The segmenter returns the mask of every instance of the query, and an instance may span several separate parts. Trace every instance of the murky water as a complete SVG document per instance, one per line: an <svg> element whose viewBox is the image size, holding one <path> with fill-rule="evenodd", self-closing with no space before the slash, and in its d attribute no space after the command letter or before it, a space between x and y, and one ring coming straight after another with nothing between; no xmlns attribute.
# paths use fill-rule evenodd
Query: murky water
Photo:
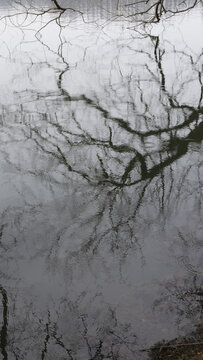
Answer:
<svg viewBox="0 0 203 360"><path fill-rule="evenodd" d="M0 28L0 69L1 73L0 114L0 294L0 340L1 360L73 359L77 360L96 359L148 359L147 352L140 351L163 339L168 340L191 331L202 321L201 291L203 275L202 184L203 88L201 51L202 15L201 3L189 11L165 14L159 22L151 22L154 8L147 14L145 4L127 6L129 1L64 1L59 4L68 8L62 15L51 1L42 9L35 3L2 2Z"/></svg>

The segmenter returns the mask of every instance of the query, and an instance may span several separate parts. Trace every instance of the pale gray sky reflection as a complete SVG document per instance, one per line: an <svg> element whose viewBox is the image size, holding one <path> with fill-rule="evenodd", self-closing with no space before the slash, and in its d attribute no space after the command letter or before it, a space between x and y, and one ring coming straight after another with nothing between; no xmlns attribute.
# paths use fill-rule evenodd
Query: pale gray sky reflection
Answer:
<svg viewBox="0 0 203 360"><path fill-rule="evenodd" d="M191 331L201 320L201 304L196 294L202 289L202 133L202 68L200 35L202 31L201 4L189 11L176 14L159 11L160 19L156 18L153 7L147 14L131 17L136 7L126 7L128 1L76 1L60 2L61 6L72 7L64 13L50 2L52 9L47 12L35 2L24 1L2 6L0 26L0 200L0 352L3 360L9 359L72 359L77 360L96 359L147 359L147 353L139 351L163 339L168 340ZM138 7L144 12L146 4L142 2ZM164 3L172 11L174 3Z"/></svg>

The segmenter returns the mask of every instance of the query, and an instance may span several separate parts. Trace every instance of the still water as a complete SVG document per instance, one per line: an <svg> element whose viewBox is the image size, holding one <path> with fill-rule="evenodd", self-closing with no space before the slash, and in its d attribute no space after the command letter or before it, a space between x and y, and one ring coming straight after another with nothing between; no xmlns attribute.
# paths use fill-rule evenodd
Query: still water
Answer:
<svg viewBox="0 0 203 360"><path fill-rule="evenodd" d="M111 359L148 360L148 353L140 351L163 339L169 340L192 331L202 320L201 296L203 275L202 183L203 94L201 36L203 32L201 3L189 11L175 13L176 7L162 17L159 22L154 21L154 8L146 13L146 3L129 6L127 1L61 1L59 5L69 8L63 13L50 1L44 1L44 7L22 0L22 2L1 2L0 19L0 231L0 360L44 360L90 360Z"/></svg>

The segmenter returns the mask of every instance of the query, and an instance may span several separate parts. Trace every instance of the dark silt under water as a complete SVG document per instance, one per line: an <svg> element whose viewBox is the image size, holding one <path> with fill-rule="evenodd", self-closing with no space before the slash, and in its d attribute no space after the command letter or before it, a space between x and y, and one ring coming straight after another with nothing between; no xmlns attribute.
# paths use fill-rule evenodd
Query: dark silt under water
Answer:
<svg viewBox="0 0 203 360"><path fill-rule="evenodd" d="M150 354L144 350L163 340L168 341L195 332L203 318L203 237L202 214L203 116L202 40L203 27L201 2L187 11L178 11L177 2L165 2L165 7L170 6L170 11L165 13L159 6L148 11L145 2L131 5L126 1L61 1L59 10L52 1L44 1L44 8L36 2L1 2L0 13L0 218L0 360L98 360L102 359L147 360Z"/></svg>

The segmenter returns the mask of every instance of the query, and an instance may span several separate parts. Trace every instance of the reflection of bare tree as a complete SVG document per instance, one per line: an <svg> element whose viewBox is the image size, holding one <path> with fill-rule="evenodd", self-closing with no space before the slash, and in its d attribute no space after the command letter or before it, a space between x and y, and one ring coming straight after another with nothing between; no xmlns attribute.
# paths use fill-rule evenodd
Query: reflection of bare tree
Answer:
<svg viewBox="0 0 203 360"><path fill-rule="evenodd" d="M18 359L24 359L26 355L42 359L53 359L57 356L62 358L71 359L81 359L83 358L96 360L105 358L110 359L125 358L126 354L130 357L136 353L136 337L133 333L130 324L121 324L117 318L116 311L110 308L106 312L105 319L101 319L101 316L97 312L94 314L80 314L80 301L83 301L82 296L73 303L68 299L68 295L60 300L56 307L55 303L50 304L51 310L44 314L32 303L26 303L23 299L21 304L24 308L23 313L19 314L18 306L21 305L16 301L14 308L10 308L10 324L8 321L8 300L4 293L3 303L4 305L3 311L4 317L1 333L1 351L4 360L8 359L12 354Z"/></svg>
<svg viewBox="0 0 203 360"><path fill-rule="evenodd" d="M186 326L185 336L180 336L168 342L164 340L156 344L150 349L143 349L144 352L149 352L150 359L165 359L167 356L175 359L181 357L189 359L199 355L201 359L203 341L202 325L203 303L203 299L202 282L199 276L195 275L186 279L182 282L177 280L172 281L164 285L164 289L161 297L154 304L154 310L159 312L163 310L166 311L164 303L171 304L167 308L168 312L171 313L175 312L177 317L177 325L181 323L182 317L186 321L192 317L196 319L195 324L198 324L194 327L193 331Z"/></svg>
<svg viewBox="0 0 203 360"><path fill-rule="evenodd" d="M168 86L169 81L164 67L166 54L160 43L160 38L148 35L148 41L149 50L133 49L134 43L125 47L137 55L141 54L144 60L142 67L143 76L139 75L135 64L131 71L131 75L123 76L119 63L119 54L116 59L118 66L117 70L120 74L120 82L114 83L114 59L112 60L109 81L104 87L102 93L72 95L65 87L65 78L68 73L68 63L59 51L58 55L66 68L59 73L57 82L58 90L57 97L49 100L40 93L30 94L37 102L44 101L46 110L42 112L30 112L29 107L25 104L19 109L19 116L24 124L25 135L44 156L52 159L57 167L57 177L65 184L69 181L84 181L90 186L97 190L99 196L107 189L99 210L90 220L91 224L98 224L92 227L93 231L84 249L90 249L92 244L96 241L95 247L113 231L116 243L122 227L132 243L136 237L133 230L135 217L144 200L151 190L148 191L149 185L156 183L157 193L161 188L160 210L166 205L166 200L170 201L170 196L174 182L173 173L173 164L186 155L191 148L191 144L202 142L202 123L200 119L202 112L202 85L201 74L198 68L199 59L185 53L180 54L174 50L172 44L170 51L190 67L191 75L199 86L199 98L196 104L192 104L181 101L181 93L187 85L187 79L177 78L174 86ZM124 189L135 186L137 195L129 214L129 205L127 205L126 213L116 218L118 197L123 204L130 204L131 190ZM105 231L98 230L100 224L106 216L106 208L109 214L108 225ZM95 118L99 124L98 128L88 128L88 118ZM57 181L56 172L52 169L48 176L52 178L53 182ZM41 175L43 170L27 169L30 173ZM32 116L38 117L38 124L31 122ZM153 95L147 91L148 87L154 87ZM57 9L63 11L61 7L55 3ZM85 121L82 121L85 113Z"/></svg>
<svg viewBox="0 0 203 360"><path fill-rule="evenodd" d="M26 27L33 26L37 40L49 54L46 61L38 61L30 55L30 62L23 65L29 81L22 89L14 91L12 102L2 105L1 124L1 157L12 184L16 197L4 207L1 217L1 264L3 280L10 279L17 284L22 276L21 262L40 294L45 290L50 278L43 278L43 273L52 274L56 280L55 297L41 313L29 285L19 290L20 296L1 288L3 315L1 334L1 352L5 359L9 350L16 358L23 359L26 352L35 351L34 358L55 359L60 355L69 359L119 359L134 358L137 348L134 329L136 325L120 319L115 308L105 298L102 287L113 273L114 260L118 261L119 286L128 281L128 275L122 274L122 267L128 257L139 253L144 265L143 243L151 225L164 217L166 223L171 214L175 215L188 205L193 193L193 205L197 214L201 211L199 191L201 183L199 173L202 164L197 150L202 140L202 79L199 67L200 55L176 49L169 41L165 43L157 36L146 33L142 41L132 36L117 41L112 55L109 51L110 36L102 46L107 59L104 80L99 72L101 68L100 56L93 57L90 67L96 69L96 87L79 86L71 91L71 77L78 76L78 84L88 67L70 66L68 57L72 44L70 20L66 13L74 12L84 20L80 10L65 8L61 1L52 1L53 7L29 7L22 2L15 2L19 17L22 13L26 16L21 26L16 24L16 13L1 18L7 23L21 29L26 42ZM155 309L169 301L179 316L187 305L189 315L192 319L200 308L199 293L202 287L169 281L165 284L166 293L155 304ZM32 86L39 69L49 70L55 82L54 90L44 91ZM164 11L172 14L172 9L167 9L164 1L140 3L148 8L142 11L156 13L152 21L160 19ZM54 24L59 32L57 46L54 51L43 38L43 31ZM183 66L173 82L167 70L167 59L170 55L176 57L177 62ZM193 80L197 95L188 100L185 90ZM188 271L190 261L177 252L174 257L182 261L181 266ZM11 303L11 321L8 325L8 297ZM197 273L195 266L190 265L193 273ZM186 66L188 76L181 70ZM176 232L186 240L178 228ZM60 284L62 273L65 284ZM12 335L7 338L7 327ZM87 51L84 45L84 60ZM34 274L28 270L33 266ZM99 282L99 275L105 277Z"/></svg>
<svg viewBox="0 0 203 360"><path fill-rule="evenodd" d="M201 322L203 309L202 296L203 296L202 287L200 276L194 275L196 276L191 277L191 281L185 280L182 284L176 280L169 282L164 286L165 288L162 296L159 300L155 301L154 308L158 310L158 309L162 307L164 302L171 303L167 310L170 312L175 311L177 315L177 322L181 324L181 318L183 315L185 319L196 316L198 322Z"/></svg>
<svg viewBox="0 0 203 360"><path fill-rule="evenodd" d="M8 317L8 302L7 293L5 289L0 285L0 290L2 298L2 325L0 333L0 347L3 359L3 360L7 360L8 359L7 348L6 350L7 344L7 335Z"/></svg>
<svg viewBox="0 0 203 360"><path fill-rule="evenodd" d="M163 15L170 15L185 12L187 12L192 9L197 5L202 2L202 0L186 1L176 1L176 2L164 0L153 1L147 0L149 1L142 0L144 1L135 1L126 5L128 7L137 7L141 6L144 8L140 10L136 9L135 13L129 16L135 16L133 17L142 16L148 14L150 17L149 22L159 22Z"/></svg>

